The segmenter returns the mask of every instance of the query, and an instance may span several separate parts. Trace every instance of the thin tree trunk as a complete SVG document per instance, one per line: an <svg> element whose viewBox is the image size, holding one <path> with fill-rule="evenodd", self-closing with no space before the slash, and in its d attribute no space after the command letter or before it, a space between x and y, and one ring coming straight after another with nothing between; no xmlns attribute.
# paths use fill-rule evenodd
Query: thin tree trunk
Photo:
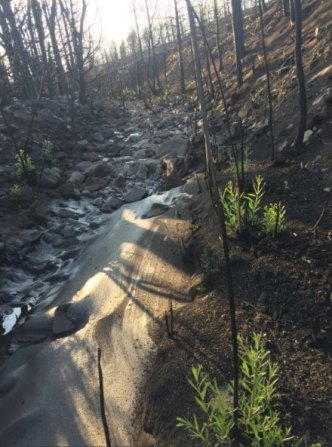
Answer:
<svg viewBox="0 0 332 447"><path fill-rule="evenodd" d="M236 69L237 81L238 87L241 87L243 83L242 64L242 60L245 51L244 48L243 19L241 1L242 0L232 0L232 10L233 8L232 19L233 31L235 55L236 63Z"/></svg>
<svg viewBox="0 0 332 447"><path fill-rule="evenodd" d="M213 206L219 220L222 238L225 261L228 293L230 312L232 336L233 358L234 394L233 399L233 405L234 437L238 438L238 409L239 397L238 393L239 379L239 364L235 304L232 276L229 254L228 242L225 221L224 211L219 198L218 188L213 168L211 144L209 138L209 132L202 77L202 68L200 58L195 26L193 10L190 0L186 0L191 33L192 46L194 54L197 88L203 122L203 129L205 140L206 173L209 185L210 195Z"/></svg>
<svg viewBox="0 0 332 447"><path fill-rule="evenodd" d="M180 78L180 89L182 97L185 93L185 84L184 65L183 56L182 43L182 39L180 27L179 14L177 2L177 0L174 0L175 16L176 25L177 37L177 42L179 58Z"/></svg>
<svg viewBox="0 0 332 447"><path fill-rule="evenodd" d="M263 15L263 5L262 0L258 0L259 2L259 8L260 22L262 42L262 47L263 51L267 82L267 91L269 107L269 119L268 123L269 127L271 144L271 158L273 161L275 154L275 144L274 140L273 121L273 112L272 99L270 81L270 74L268 62L267 53L265 42L265 33Z"/></svg>
<svg viewBox="0 0 332 447"><path fill-rule="evenodd" d="M294 145L297 152L303 144L303 140L306 127L307 114L307 110L306 89L302 58L302 52L301 48L302 44L302 11L301 0L294 0L295 12L295 28L296 38L295 49L296 69L299 91L300 122L297 134Z"/></svg>

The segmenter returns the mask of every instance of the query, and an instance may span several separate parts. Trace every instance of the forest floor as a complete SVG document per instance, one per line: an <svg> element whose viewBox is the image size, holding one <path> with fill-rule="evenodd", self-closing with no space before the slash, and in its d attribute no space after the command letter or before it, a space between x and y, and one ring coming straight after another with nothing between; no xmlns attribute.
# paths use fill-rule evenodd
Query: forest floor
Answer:
<svg viewBox="0 0 332 447"><path fill-rule="evenodd" d="M287 230L276 238L266 237L258 230L247 232L244 237L231 239L231 257L237 307L236 313L239 333L248 337L253 331L263 333L264 341L279 369L278 394L276 401L283 423L290 426L297 439L303 438L303 443L318 442L327 447L332 445L332 226L332 118L331 13L328 3L309 1L306 5L304 16L304 56L308 87L309 116L307 129L312 130L309 140L299 154L294 154L291 146L298 123L295 68L292 61L294 44L293 33L283 33L289 26L286 19L280 19L276 4L266 19L272 65L272 85L275 118L276 162L270 162L270 141L266 126L267 108L263 64L262 59L253 76L248 68L243 87L237 93L234 84L229 86L226 96L232 98L229 105L231 115L240 117L245 128L245 147L251 148L246 179L251 179L259 173L266 181L265 203L280 201L286 208ZM181 416L191 417L194 412L199 413L195 404L193 392L188 383L192 366L201 364L210 377L215 377L222 386L232 378L230 327L226 280L222 267L222 248L219 241L219 228L209 201L209 194L204 191L192 199L192 237L187 243L186 259L194 264L194 269L203 275L205 285L192 303L174 312L175 335L171 340L165 331L157 336L158 354L151 376L146 384L142 422L144 433L142 439L159 446L200 445L189 440L183 429L176 427L176 417ZM249 30L251 41L248 46L259 48L259 29L257 20ZM221 163L220 186L224 187L231 174L230 164ZM226 55L225 79L233 76Z"/></svg>

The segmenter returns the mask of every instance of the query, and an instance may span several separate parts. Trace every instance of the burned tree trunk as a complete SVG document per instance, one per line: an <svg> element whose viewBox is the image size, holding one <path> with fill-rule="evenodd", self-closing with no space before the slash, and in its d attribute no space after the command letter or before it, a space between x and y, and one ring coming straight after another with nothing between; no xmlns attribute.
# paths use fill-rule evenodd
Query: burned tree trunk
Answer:
<svg viewBox="0 0 332 447"><path fill-rule="evenodd" d="M245 51L244 44L243 19L242 9L241 4L241 0L232 0L232 18L233 32L235 55L236 63L236 67L237 83L239 88L243 84L242 65L242 59L244 55Z"/></svg>
<svg viewBox="0 0 332 447"><path fill-rule="evenodd" d="M176 27L177 37L177 42L179 58L180 78L180 87L181 95L185 95L185 83L184 66L183 55L182 44L182 40L179 15L177 0L174 0L175 16Z"/></svg>
<svg viewBox="0 0 332 447"><path fill-rule="evenodd" d="M299 91L300 122L296 138L294 144L296 152L300 149L303 143L304 133L306 128L307 112L307 108L306 89L304 71L303 69L302 52L301 48L302 44L302 11L301 0L294 0L295 12L295 28L296 38L295 49L296 69Z"/></svg>

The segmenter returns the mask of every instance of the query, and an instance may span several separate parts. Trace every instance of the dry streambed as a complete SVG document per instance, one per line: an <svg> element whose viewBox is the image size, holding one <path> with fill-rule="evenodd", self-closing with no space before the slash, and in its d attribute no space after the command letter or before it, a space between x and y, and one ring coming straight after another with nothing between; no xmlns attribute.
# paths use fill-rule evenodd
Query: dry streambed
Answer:
<svg viewBox="0 0 332 447"><path fill-rule="evenodd" d="M80 198L56 199L52 201L53 219L47 228L34 228L25 230L8 244L13 258L2 270L2 297L7 297L7 303L3 303L3 332L7 333L2 344L13 353L3 363L0 380L0 407L1 419L0 444L9 446L106 445L101 416L97 353L101 348L106 412L113 445L133 445L140 429L134 421L141 387L146 379L146 372L155 350L151 334L155 328L160 328L171 299L175 307L189 300L190 275L182 261L181 240L191 224L186 191L194 191L196 186L177 187L163 193L150 194L158 190L158 176L152 177L147 169L145 180L129 171L137 167L134 154L143 149L136 146L141 142L142 134L125 137L134 147L131 155L112 160L121 167L121 174L126 184L122 190L104 186L105 196L112 191L107 200L117 200L117 204L108 211L102 209L107 199L95 203L96 197L83 193ZM153 162L159 165L165 163L170 179L180 183L187 144L183 135L170 132L157 136L159 141ZM142 153L137 158L140 166L149 164L152 160ZM23 253L19 263L13 268L17 253Z"/></svg>

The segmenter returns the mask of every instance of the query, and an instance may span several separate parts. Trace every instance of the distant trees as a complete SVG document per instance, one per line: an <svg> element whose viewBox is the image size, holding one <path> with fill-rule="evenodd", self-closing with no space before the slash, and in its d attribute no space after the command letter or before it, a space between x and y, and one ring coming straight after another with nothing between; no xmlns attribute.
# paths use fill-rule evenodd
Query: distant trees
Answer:
<svg viewBox="0 0 332 447"><path fill-rule="evenodd" d="M89 69L96 50L92 44L91 39L86 41L86 27L85 23L87 7L87 0L51 0L47 2L43 0L28 0L18 8L12 0L2 0L0 6L0 54L3 54L1 63L4 82L10 82L13 93L17 96L30 99L36 98L40 91L46 96L51 98L55 95L77 91L79 100L83 104L87 101L86 84L86 73Z"/></svg>

